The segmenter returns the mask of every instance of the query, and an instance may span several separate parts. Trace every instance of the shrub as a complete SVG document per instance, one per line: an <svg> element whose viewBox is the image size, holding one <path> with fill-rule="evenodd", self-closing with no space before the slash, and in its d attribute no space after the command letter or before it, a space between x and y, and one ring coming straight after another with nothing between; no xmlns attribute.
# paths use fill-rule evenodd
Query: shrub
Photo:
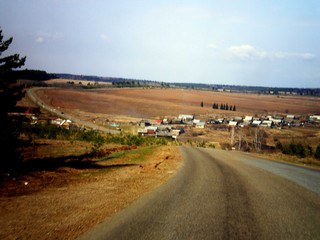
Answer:
<svg viewBox="0 0 320 240"><path fill-rule="evenodd" d="M280 150L283 154L294 155L295 155L301 158L305 158L307 154L306 155L306 150L304 146L300 143L296 143L292 142L288 145L284 144L280 144L282 143L278 141L276 144L276 148Z"/></svg>
<svg viewBox="0 0 320 240"><path fill-rule="evenodd" d="M320 144L319 144L316 149L314 156L316 159L320 160Z"/></svg>

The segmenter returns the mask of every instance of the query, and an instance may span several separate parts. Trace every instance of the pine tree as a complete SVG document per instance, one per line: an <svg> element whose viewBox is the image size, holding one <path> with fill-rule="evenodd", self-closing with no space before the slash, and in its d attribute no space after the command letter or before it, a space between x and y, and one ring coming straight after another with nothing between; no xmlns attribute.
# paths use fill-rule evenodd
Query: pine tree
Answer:
<svg viewBox="0 0 320 240"><path fill-rule="evenodd" d="M25 95L22 91L23 86L18 86L15 84L17 80L12 73L15 69L19 68L25 64L26 57L20 58L19 54L14 54L4 57L0 58L0 103L1 101L0 110L0 142L1 156L7 156L1 159L0 166L0 170L14 167L20 157L18 150L17 152L18 143L18 139L19 133L16 124L13 120L8 114L9 112L14 110L16 103ZM13 38L12 37L7 40L3 40L2 30L0 27L0 56L7 50L12 42Z"/></svg>

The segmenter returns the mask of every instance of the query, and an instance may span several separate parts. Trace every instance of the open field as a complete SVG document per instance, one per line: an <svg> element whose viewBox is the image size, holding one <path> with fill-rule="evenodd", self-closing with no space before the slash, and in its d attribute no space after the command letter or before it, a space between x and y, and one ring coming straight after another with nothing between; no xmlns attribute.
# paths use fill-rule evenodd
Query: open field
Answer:
<svg viewBox="0 0 320 240"><path fill-rule="evenodd" d="M201 119L222 117L229 118L249 115L253 116L293 114L302 118L320 112L320 98L303 96L281 96L248 94L217 92L196 90L153 88L153 89L142 88L138 89L109 89L89 90L67 89L41 89L36 93L47 103L62 111L70 113L80 119L94 122L104 127L110 122L121 122L121 128L128 132L134 132L134 126L130 122L136 123L142 119L155 119L167 117L175 117L181 114L194 114L196 119ZM263 129L264 137L263 141L270 149L274 149L278 141L285 144L296 143L302 143L305 147L310 146L314 152L320 141L320 132L317 126L304 127ZM214 146L218 148L230 148L231 136L230 129L221 126L208 125L206 129L196 129L191 126L184 126L187 132L179 137L179 141L186 143L194 142L197 146ZM235 138L234 143L238 146L239 139L248 146L254 141L255 129L239 128L235 130ZM236 105L236 111L229 111L212 109L212 103ZM294 160L295 163L303 163L307 162L318 167L319 163L307 158ZM204 106L199 105L203 102Z"/></svg>
<svg viewBox="0 0 320 240"><path fill-rule="evenodd" d="M227 115L266 114L286 114L286 113L299 115L312 114L320 112L320 98L299 96L284 96L262 95L214 92L195 90L169 89L122 89L90 90L90 91L71 89L45 89L39 92L43 100L58 108L74 111L80 110L84 112L136 118L154 118L168 116L176 116L180 114L195 114L196 116L209 114L210 115ZM237 110L236 112L211 109L213 103L235 105ZM204 108L200 107L200 102L204 102Z"/></svg>

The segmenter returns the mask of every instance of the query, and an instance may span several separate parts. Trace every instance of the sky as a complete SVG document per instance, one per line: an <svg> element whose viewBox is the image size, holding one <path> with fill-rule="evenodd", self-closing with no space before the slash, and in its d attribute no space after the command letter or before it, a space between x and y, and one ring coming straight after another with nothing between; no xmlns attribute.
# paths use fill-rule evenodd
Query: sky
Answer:
<svg viewBox="0 0 320 240"><path fill-rule="evenodd" d="M24 68L42 70L52 73L64 73L149 80L165 82L179 82L257 86L282 87L320 88L320 0L314 0L168 0L14 0L0 0L0 26L5 39L13 36L13 42L3 55L17 53L27 58Z"/></svg>

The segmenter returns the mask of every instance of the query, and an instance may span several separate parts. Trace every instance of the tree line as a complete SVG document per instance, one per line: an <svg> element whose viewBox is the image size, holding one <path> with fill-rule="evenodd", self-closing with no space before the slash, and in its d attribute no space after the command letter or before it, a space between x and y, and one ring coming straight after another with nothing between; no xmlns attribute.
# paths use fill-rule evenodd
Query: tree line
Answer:
<svg viewBox="0 0 320 240"><path fill-rule="evenodd" d="M223 104L221 103L220 105L216 103L213 103L212 108L214 109L227 110L232 111L236 111L236 106L234 105L230 105L230 106L227 104ZM204 105L203 100L200 104L201 107L205 106Z"/></svg>
<svg viewBox="0 0 320 240"><path fill-rule="evenodd" d="M236 111L236 106L234 105L230 105L230 106L227 104L220 104L220 107L219 104L215 103L213 103L212 108L215 109L225 110Z"/></svg>

